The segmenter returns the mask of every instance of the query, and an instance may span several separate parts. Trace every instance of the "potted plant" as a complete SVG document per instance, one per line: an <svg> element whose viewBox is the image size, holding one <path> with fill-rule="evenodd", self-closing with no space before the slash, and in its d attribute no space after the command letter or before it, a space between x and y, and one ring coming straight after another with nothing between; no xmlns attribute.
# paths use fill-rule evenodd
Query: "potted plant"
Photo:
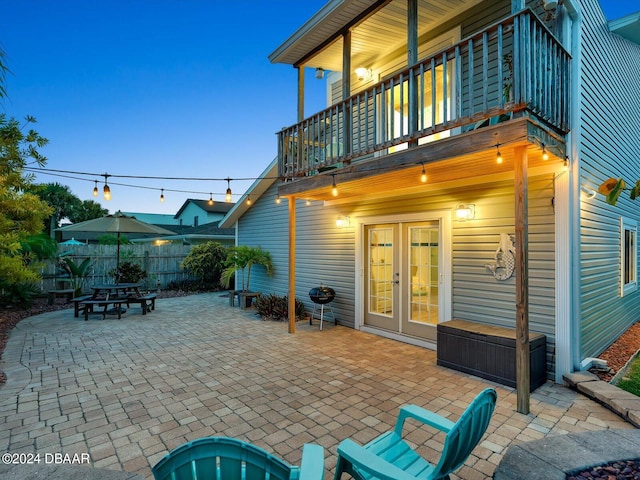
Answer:
<svg viewBox="0 0 640 480"><path fill-rule="evenodd" d="M226 288L230 288L231 280L238 271L240 271L241 283L241 289L238 289L238 282L236 277L236 290L243 292L250 292L250 278L251 270L253 265L261 265L265 267L267 275L271 276L273 272L273 266L270 253L261 249L261 247L244 246L238 246L230 247L226 263L226 267L222 274L221 279ZM246 271L246 287L245 284L245 269ZM247 302L252 300L248 297Z"/></svg>

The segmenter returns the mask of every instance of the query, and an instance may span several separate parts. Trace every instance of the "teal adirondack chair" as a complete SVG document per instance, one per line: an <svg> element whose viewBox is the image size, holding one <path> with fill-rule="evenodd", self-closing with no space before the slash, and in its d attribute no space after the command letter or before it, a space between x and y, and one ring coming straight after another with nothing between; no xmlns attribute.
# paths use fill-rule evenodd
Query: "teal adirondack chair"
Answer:
<svg viewBox="0 0 640 480"><path fill-rule="evenodd" d="M341 442L338 447L338 459L336 467L335 480L339 480L343 472L350 474L353 478L366 480L374 478L384 480L426 480L446 478L464 463L486 431L495 407L497 396L495 389L487 388L476 397L455 423L439 415L414 405L403 406L400 410L394 430L383 434L363 447L348 439ZM402 438L403 425L407 418L412 418L446 433L443 451L437 464L433 466L412 449Z"/></svg>
<svg viewBox="0 0 640 480"><path fill-rule="evenodd" d="M256 446L237 439L224 437L206 437L179 446L169 453L151 469L156 480L214 480L218 479L231 480L322 480L324 476L324 451L322 446L311 444L304 445L300 467L290 465Z"/></svg>

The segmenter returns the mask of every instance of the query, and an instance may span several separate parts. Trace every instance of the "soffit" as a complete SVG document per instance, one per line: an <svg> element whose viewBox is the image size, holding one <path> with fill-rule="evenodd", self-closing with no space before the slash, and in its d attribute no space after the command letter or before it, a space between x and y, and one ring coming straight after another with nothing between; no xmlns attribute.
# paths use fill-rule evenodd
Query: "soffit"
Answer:
<svg viewBox="0 0 640 480"><path fill-rule="evenodd" d="M372 2L363 0L334 0L326 5L268 57L272 63L298 64L320 46L339 35L334 41L305 61L304 67L321 67L329 71L342 71L342 40L339 34L359 16L372 7ZM393 0L351 29L352 63L368 64L380 56L380 52L391 52L406 48L407 38L407 0ZM480 0L418 0L418 14L419 36L429 31L480 2Z"/></svg>
<svg viewBox="0 0 640 480"><path fill-rule="evenodd" d="M640 45L640 12L631 14L616 20L608 21L610 31L619 35L635 43Z"/></svg>

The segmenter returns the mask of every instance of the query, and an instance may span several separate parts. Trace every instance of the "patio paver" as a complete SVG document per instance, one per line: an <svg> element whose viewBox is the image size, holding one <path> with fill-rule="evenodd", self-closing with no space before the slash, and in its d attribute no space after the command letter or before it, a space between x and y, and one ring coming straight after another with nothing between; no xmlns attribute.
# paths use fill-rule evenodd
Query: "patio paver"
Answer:
<svg viewBox="0 0 640 480"><path fill-rule="evenodd" d="M302 444L311 441L325 446L326 479L333 475L337 444L347 436L363 443L393 427L399 406L412 402L456 419L477 393L488 385L496 387L499 401L486 437L454 478L475 479L490 478L508 446L565 433L635 428L604 407L567 387L547 383L532 394L530 415L517 414L515 390L436 365L435 352L327 323L320 332L317 323L298 322L296 335L287 334L287 323L259 321L252 310L233 309L218 292L157 301L156 310L144 316L134 307L119 319L73 318L73 310L63 310L25 319L12 332L0 364L9 379L0 389L0 452L54 454L89 454L91 467L135 473L151 479L150 467L171 449L187 441L210 435L232 436L254 443L294 464L299 464ZM428 458L436 459L444 438L409 425L408 436Z"/></svg>

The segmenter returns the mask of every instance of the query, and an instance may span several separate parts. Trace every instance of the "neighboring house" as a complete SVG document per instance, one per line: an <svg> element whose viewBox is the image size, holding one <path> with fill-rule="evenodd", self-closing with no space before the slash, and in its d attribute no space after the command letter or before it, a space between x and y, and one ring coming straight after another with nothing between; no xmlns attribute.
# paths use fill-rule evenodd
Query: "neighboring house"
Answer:
<svg viewBox="0 0 640 480"><path fill-rule="evenodd" d="M247 193L255 201L250 208L241 199L220 223L221 227L237 226L237 244L259 245L273 255L275 274L269 279L260 268L252 273L252 287L260 291L286 294L293 283L296 295L312 307L306 292L321 282L337 290L333 308L340 324L435 349L438 324L454 318L514 329L517 318L528 317L529 331L546 335L547 377L561 383L562 374L583 368L590 357L596 356L640 317L636 245L640 206L624 198L614 208L593 191L608 177L640 178L640 22L639 15L608 24L597 0L533 1L464 0L434 4L427 0L332 0L271 54L270 61L294 65L299 71L298 98L304 99L304 70L312 69L327 82L328 108L320 112L304 112L303 100L298 106L299 123L278 133L278 157Z"/></svg>
<svg viewBox="0 0 640 480"><path fill-rule="evenodd" d="M187 227L197 227L201 225L217 222L223 218L228 211L235 205L231 203L194 199L187 199L174 217L177 221L179 225Z"/></svg>

